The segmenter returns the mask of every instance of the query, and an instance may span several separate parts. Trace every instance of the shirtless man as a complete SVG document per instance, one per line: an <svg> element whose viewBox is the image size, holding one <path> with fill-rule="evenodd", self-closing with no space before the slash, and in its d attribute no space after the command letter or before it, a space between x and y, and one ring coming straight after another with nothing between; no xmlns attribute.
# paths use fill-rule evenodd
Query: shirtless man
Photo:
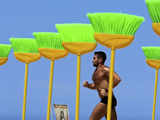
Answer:
<svg viewBox="0 0 160 120"><path fill-rule="evenodd" d="M109 79L109 67L108 67L104 65L106 58L106 54L104 52L100 51L94 53L93 62L93 66L97 68L96 69L94 72L92 77L93 83L89 84L88 81L85 81L83 84L83 86L90 89L94 89L97 90L98 94L101 99L101 101L97 104L92 113L90 117L90 120L99 120L105 116L106 118L107 109L108 97ZM112 109L111 120L117 120L116 110L115 108L117 104L117 101L113 93L112 100ZM114 88L119 84L121 80L119 76L115 73L113 75L113 88Z"/></svg>

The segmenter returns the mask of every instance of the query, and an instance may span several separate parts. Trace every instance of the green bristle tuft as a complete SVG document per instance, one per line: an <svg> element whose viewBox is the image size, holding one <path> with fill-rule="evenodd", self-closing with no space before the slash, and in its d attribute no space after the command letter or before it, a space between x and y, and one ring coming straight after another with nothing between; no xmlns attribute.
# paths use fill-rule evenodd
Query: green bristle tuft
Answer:
<svg viewBox="0 0 160 120"><path fill-rule="evenodd" d="M4 57L8 57L9 54L11 49L11 45L4 44L0 44L0 57L3 58Z"/></svg>
<svg viewBox="0 0 160 120"><path fill-rule="evenodd" d="M35 39L29 38L10 38L10 43L11 41L14 52L23 53L38 53L38 46Z"/></svg>
<svg viewBox="0 0 160 120"><path fill-rule="evenodd" d="M56 27L58 31L61 35L63 41L66 42L96 42L94 38L94 31L91 25L89 24L56 24Z"/></svg>
<svg viewBox="0 0 160 120"><path fill-rule="evenodd" d="M134 35L137 30L144 20L144 18L142 17L137 17L139 16L125 14L119 13L90 13L87 15L95 31L95 32L100 33L115 34L130 35Z"/></svg>
<svg viewBox="0 0 160 120"><path fill-rule="evenodd" d="M145 0L146 2L147 7L151 18L153 23L160 23L160 0Z"/></svg>
<svg viewBox="0 0 160 120"><path fill-rule="evenodd" d="M64 49L62 45L62 41L59 33L45 32L36 32L38 33L34 32L33 34L36 39L36 40L38 44L39 48L45 48L60 49Z"/></svg>
<svg viewBox="0 0 160 120"><path fill-rule="evenodd" d="M146 59L151 60L160 60L160 47L142 47L142 49L144 53L144 54L146 57Z"/></svg>

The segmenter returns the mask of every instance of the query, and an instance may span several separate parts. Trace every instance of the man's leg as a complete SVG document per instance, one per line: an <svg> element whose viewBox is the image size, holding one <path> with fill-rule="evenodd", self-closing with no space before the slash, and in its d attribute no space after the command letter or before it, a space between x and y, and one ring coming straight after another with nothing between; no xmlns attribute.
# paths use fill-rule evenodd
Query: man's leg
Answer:
<svg viewBox="0 0 160 120"><path fill-rule="evenodd" d="M117 120L117 116L115 106L113 109L112 107L111 119L112 120ZM105 113L105 115L106 120L107 118Z"/></svg>
<svg viewBox="0 0 160 120"><path fill-rule="evenodd" d="M97 104L92 113L90 117L90 120L99 120L105 116L107 109L107 105L103 103L101 103L101 102Z"/></svg>

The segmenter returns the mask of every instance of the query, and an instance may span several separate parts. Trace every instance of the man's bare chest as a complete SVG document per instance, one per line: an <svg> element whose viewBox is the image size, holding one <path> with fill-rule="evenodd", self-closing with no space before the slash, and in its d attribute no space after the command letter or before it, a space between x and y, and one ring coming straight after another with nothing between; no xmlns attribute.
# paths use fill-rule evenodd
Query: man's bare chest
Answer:
<svg viewBox="0 0 160 120"><path fill-rule="evenodd" d="M108 75L104 72L102 70L98 70L94 72L92 76L92 79L95 84L99 84L104 80L108 80Z"/></svg>

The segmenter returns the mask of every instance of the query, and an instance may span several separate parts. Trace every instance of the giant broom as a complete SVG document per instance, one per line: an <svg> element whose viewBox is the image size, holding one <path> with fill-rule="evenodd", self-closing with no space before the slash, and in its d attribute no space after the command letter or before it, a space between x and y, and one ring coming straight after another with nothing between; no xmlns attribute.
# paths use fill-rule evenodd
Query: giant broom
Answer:
<svg viewBox="0 0 160 120"><path fill-rule="evenodd" d="M4 64L8 61L8 56L10 52L11 48L11 45L5 44L0 44L0 66Z"/></svg>
<svg viewBox="0 0 160 120"><path fill-rule="evenodd" d="M150 17L152 21L152 27L155 33L160 36L160 1L158 0L145 0L148 10Z"/></svg>
<svg viewBox="0 0 160 120"><path fill-rule="evenodd" d="M155 83L154 92L153 107L152 116L152 120L155 120L155 111L156 103L157 89L158 78L158 74L160 67L160 47L142 47L142 49L144 53L144 54L146 57L146 62L148 65L156 70L155 77Z"/></svg>
<svg viewBox="0 0 160 120"><path fill-rule="evenodd" d="M50 75L49 86L48 101L47 116L47 120L50 120L50 109L52 98L53 79L53 73L54 65L54 61L64 57L68 55L68 52L64 49L62 45L62 41L59 33L47 32L36 32L32 34L35 36L33 37L35 37L39 48L38 49L41 55L42 56L43 56L51 61L50 70Z"/></svg>
<svg viewBox="0 0 160 120"><path fill-rule="evenodd" d="M156 103L157 89L158 74L160 63L160 58L159 56L160 52L160 48L158 47L142 47L142 48L147 59L146 60L147 64L151 67L152 67L156 69L155 84L154 93L153 104L152 119L153 120L155 119L155 107ZM160 36L160 1L158 0L145 0L148 10L150 17L152 21L152 28L155 33ZM149 59L150 58L152 59Z"/></svg>
<svg viewBox="0 0 160 120"><path fill-rule="evenodd" d="M29 64L36 61L40 59L40 55L38 51L38 47L36 43L35 39L29 38L10 38L10 41L12 45L14 51L14 55L17 60L23 63L25 63L25 74L24 89L23 107L22 116L22 120L25 120L26 114L26 106L27 94L27 90L28 74L28 68Z"/></svg>
<svg viewBox="0 0 160 120"><path fill-rule="evenodd" d="M114 68L115 50L118 49L123 48L131 44L131 43L134 39L134 37L135 33L141 24L144 20L144 19L145 18L132 15L117 13L91 13L87 15L95 31L94 38L95 36L96 41L105 46L111 49L111 56L109 80L109 92L108 97L107 116L107 120L111 120L111 115L112 97L113 77Z"/></svg>
<svg viewBox="0 0 160 120"><path fill-rule="evenodd" d="M89 24L57 24L56 27L57 28L59 33L60 33L62 37L63 43L64 48L71 53L77 55L77 74L76 97L76 107L75 116L75 120L79 120L79 108L80 90L80 56L89 52L93 51L96 47L96 41L95 41L93 36L94 32L92 26Z"/></svg>

